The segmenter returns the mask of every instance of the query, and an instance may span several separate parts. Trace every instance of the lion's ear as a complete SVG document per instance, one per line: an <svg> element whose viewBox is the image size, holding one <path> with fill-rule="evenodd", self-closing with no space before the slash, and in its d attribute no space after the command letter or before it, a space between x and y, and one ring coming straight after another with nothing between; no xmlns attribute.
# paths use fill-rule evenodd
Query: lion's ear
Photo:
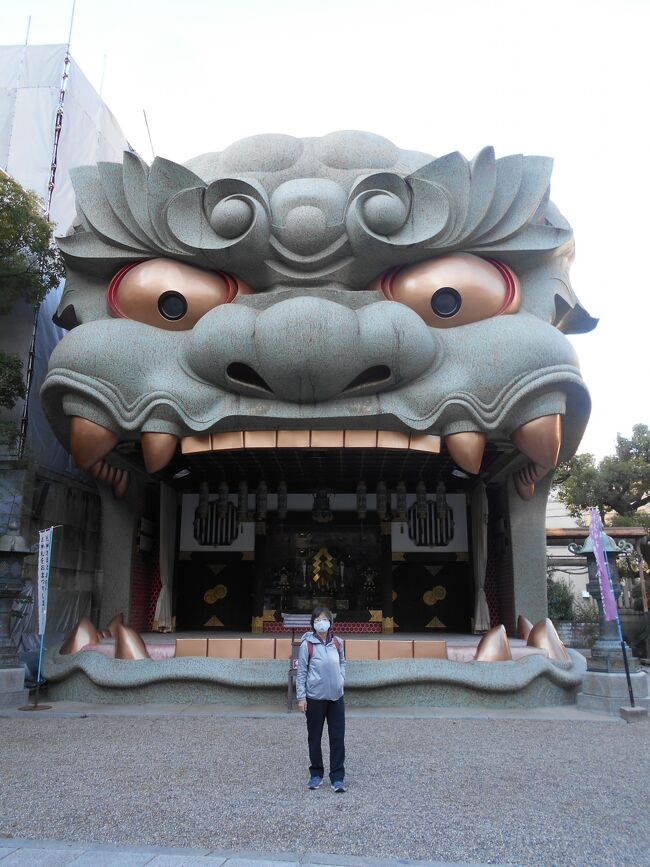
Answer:
<svg viewBox="0 0 650 867"><path fill-rule="evenodd" d="M66 304L65 307L59 306L52 318L53 323L58 326L69 331L81 324L78 319L73 304Z"/></svg>
<svg viewBox="0 0 650 867"><path fill-rule="evenodd" d="M559 330L565 334L579 334L591 332L598 325L599 319L591 317L578 301L572 307L562 295L556 293L555 298L555 318L553 323Z"/></svg>

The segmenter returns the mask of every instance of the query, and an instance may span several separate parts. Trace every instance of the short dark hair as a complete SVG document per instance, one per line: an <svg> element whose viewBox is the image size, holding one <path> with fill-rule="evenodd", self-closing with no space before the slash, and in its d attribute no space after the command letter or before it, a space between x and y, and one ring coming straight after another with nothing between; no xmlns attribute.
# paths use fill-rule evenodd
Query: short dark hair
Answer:
<svg viewBox="0 0 650 867"><path fill-rule="evenodd" d="M330 626L334 625L333 624L333 616L331 611L326 607L322 606L318 606L314 608L311 617L311 626L313 630L315 619L323 614L327 615L330 621Z"/></svg>

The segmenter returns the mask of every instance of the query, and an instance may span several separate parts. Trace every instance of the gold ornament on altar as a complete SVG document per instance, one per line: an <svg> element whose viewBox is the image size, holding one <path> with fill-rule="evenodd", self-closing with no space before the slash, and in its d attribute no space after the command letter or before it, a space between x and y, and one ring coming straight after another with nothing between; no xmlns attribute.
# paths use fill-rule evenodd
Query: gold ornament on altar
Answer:
<svg viewBox="0 0 650 867"><path fill-rule="evenodd" d="M447 593L446 588L441 585L438 585L423 594L423 601L428 606L433 606L446 598ZM425 628L438 629L445 628L445 624L435 615L425 626Z"/></svg>
<svg viewBox="0 0 650 867"><path fill-rule="evenodd" d="M331 579L334 575L334 559L326 547L321 547L312 560L312 579L315 583L319 582L322 578Z"/></svg>
<svg viewBox="0 0 650 867"><path fill-rule="evenodd" d="M435 605L436 603L445 599L447 594L446 590L442 585L438 585L431 590L423 593L423 600L426 605L431 606Z"/></svg>
<svg viewBox="0 0 650 867"><path fill-rule="evenodd" d="M204 600L207 604L211 605L224 598L227 594L227 588L224 584L219 584L212 588L211 588L204 593Z"/></svg>

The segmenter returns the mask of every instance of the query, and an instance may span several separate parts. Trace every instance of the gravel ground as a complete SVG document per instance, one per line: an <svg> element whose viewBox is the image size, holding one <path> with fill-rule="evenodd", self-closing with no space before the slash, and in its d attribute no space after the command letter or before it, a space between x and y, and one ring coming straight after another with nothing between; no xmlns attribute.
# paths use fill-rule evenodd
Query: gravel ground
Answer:
<svg viewBox="0 0 650 867"><path fill-rule="evenodd" d="M306 728L303 718L295 714L279 718L149 718L0 719L0 836L164 846L186 846L292 852L316 851L379 857L550 865L644 865L650 863L650 834L647 818L650 724L538 721L350 718L347 722L347 795L337 796L328 788L307 792Z"/></svg>

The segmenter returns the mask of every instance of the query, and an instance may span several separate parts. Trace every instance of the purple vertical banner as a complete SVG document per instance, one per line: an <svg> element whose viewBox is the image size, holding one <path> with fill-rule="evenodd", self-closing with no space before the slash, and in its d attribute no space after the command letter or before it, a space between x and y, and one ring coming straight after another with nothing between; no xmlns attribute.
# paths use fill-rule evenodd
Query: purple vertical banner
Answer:
<svg viewBox="0 0 650 867"><path fill-rule="evenodd" d="M603 547L603 537L604 533L600 514L597 508L592 508L590 512L590 536L597 567L604 617L606 621L618 620L618 611Z"/></svg>

